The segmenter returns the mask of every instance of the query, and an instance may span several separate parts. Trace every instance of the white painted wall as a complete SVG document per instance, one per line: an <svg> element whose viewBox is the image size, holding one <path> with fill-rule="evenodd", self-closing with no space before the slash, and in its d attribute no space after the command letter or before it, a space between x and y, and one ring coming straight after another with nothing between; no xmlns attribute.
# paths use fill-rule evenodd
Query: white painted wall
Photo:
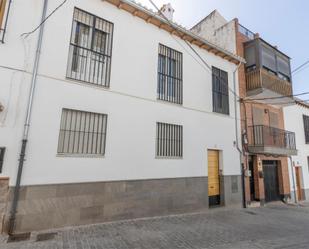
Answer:
<svg viewBox="0 0 309 249"><path fill-rule="evenodd" d="M305 189L309 189L309 167L307 159L309 155L309 144L306 144L305 139L304 126L303 119L303 115L309 116L309 109L299 105L292 105L294 106L284 107L284 116L285 126L286 130L292 131L296 133L296 144L298 152L298 155L291 158L296 166L301 166L302 169L303 185L302 187ZM289 162L289 169L291 186L291 190L294 190L292 174L292 170L290 160ZM295 178L295 171L294 176ZM296 179L295 182L296 185Z"/></svg>
<svg viewBox="0 0 309 249"><path fill-rule="evenodd" d="M240 175L239 155L234 145L235 137L235 123L234 96L230 92L230 116L212 113L212 75L193 59L178 42L185 46L183 41L158 28L128 13L100 0L71 0L46 22L36 91L26 159L22 180L22 185L137 179L207 176L207 149L222 150L223 175ZM6 41L5 45L0 43L0 100L6 108L0 115L0 146L8 147L1 176L10 176L10 184L14 186L26 107L38 31L25 40L20 37L21 33L32 30L39 23L43 0L15 0L12 5ZM74 5L82 9L114 23L114 36L110 90L66 79L67 61ZM66 157L56 155L62 107L108 114L107 140L105 156L96 158ZM159 42L183 53L183 106L176 105L156 100L158 47ZM184 146L183 159L155 159L156 121L183 125L184 135ZM229 72L229 85L233 89L233 75L236 65L197 47L200 54L209 64ZM48 9L49 14L62 0L50 1Z"/></svg>
<svg viewBox="0 0 309 249"><path fill-rule="evenodd" d="M191 29L193 32L207 40L231 52L232 53L236 54L236 26L234 20L228 22L217 10L215 10L199 23Z"/></svg>

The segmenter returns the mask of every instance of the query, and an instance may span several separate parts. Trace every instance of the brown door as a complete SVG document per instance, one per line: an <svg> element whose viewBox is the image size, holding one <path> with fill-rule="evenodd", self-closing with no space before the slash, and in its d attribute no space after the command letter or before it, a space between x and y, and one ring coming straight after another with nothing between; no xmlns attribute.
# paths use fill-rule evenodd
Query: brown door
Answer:
<svg viewBox="0 0 309 249"><path fill-rule="evenodd" d="M208 188L209 202L209 206L213 206L221 204L220 203L220 186L219 167L219 151L213 150L208 150Z"/></svg>
<svg viewBox="0 0 309 249"><path fill-rule="evenodd" d="M296 180L297 194L298 201L303 200L301 185L301 167L295 167Z"/></svg>

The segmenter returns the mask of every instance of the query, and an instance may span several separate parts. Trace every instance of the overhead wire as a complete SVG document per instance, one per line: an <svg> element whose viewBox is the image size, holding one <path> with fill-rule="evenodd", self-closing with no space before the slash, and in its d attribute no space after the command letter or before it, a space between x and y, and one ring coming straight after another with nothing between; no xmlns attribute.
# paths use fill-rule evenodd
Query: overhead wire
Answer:
<svg viewBox="0 0 309 249"><path fill-rule="evenodd" d="M202 66L204 69L206 65L207 72L211 74L211 76L219 77L217 76L215 76L212 72L212 68L203 58L194 48L188 41L184 40L185 44L190 48L199 59L199 62L196 57L195 57L190 53L188 51L179 40L172 36L175 41L183 48L184 48L187 53L201 66ZM162 12L152 0L148 0L151 4L164 19L172 26L173 26L173 24ZM241 99L239 95L233 90L228 86L228 89L236 98ZM201 61L203 64L200 63L200 62ZM179 34L177 31L176 32Z"/></svg>
<svg viewBox="0 0 309 249"><path fill-rule="evenodd" d="M42 21L41 22L38 26L31 31L27 32L21 34L21 38L22 37L28 38L27 37L35 32L56 12L68 1L66 0L65 0L55 8L46 18Z"/></svg>

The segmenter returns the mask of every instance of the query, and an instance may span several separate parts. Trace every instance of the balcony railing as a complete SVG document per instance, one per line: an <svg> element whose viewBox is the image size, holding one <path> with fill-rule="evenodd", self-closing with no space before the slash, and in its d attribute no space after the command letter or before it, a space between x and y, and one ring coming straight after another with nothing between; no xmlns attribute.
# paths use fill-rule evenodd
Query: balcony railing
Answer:
<svg viewBox="0 0 309 249"><path fill-rule="evenodd" d="M274 75L270 73L264 69L257 69L246 73L246 86L247 92L249 92L255 90L262 90L263 88L284 96L292 95L292 84L289 82L280 78L276 75Z"/></svg>
<svg viewBox="0 0 309 249"><path fill-rule="evenodd" d="M248 128L248 148L249 152L254 153L266 154L283 155L295 155L297 154L295 138L295 133L280 129L268 126L260 125L255 125L257 126L252 126Z"/></svg>
<svg viewBox="0 0 309 249"><path fill-rule="evenodd" d="M240 23L238 26L238 31L247 37L248 39L253 40L255 36L255 34L251 31L242 25Z"/></svg>

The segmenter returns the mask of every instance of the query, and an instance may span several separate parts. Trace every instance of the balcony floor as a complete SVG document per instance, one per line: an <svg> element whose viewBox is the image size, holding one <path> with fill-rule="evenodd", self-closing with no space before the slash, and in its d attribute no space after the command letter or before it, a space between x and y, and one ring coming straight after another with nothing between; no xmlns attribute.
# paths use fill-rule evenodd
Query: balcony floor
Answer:
<svg viewBox="0 0 309 249"><path fill-rule="evenodd" d="M263 154L281 156L293 156L297 155L297 150L281 148L268 146L249 146L248 150L249 150L250 153L257 154Z"/></svg>

